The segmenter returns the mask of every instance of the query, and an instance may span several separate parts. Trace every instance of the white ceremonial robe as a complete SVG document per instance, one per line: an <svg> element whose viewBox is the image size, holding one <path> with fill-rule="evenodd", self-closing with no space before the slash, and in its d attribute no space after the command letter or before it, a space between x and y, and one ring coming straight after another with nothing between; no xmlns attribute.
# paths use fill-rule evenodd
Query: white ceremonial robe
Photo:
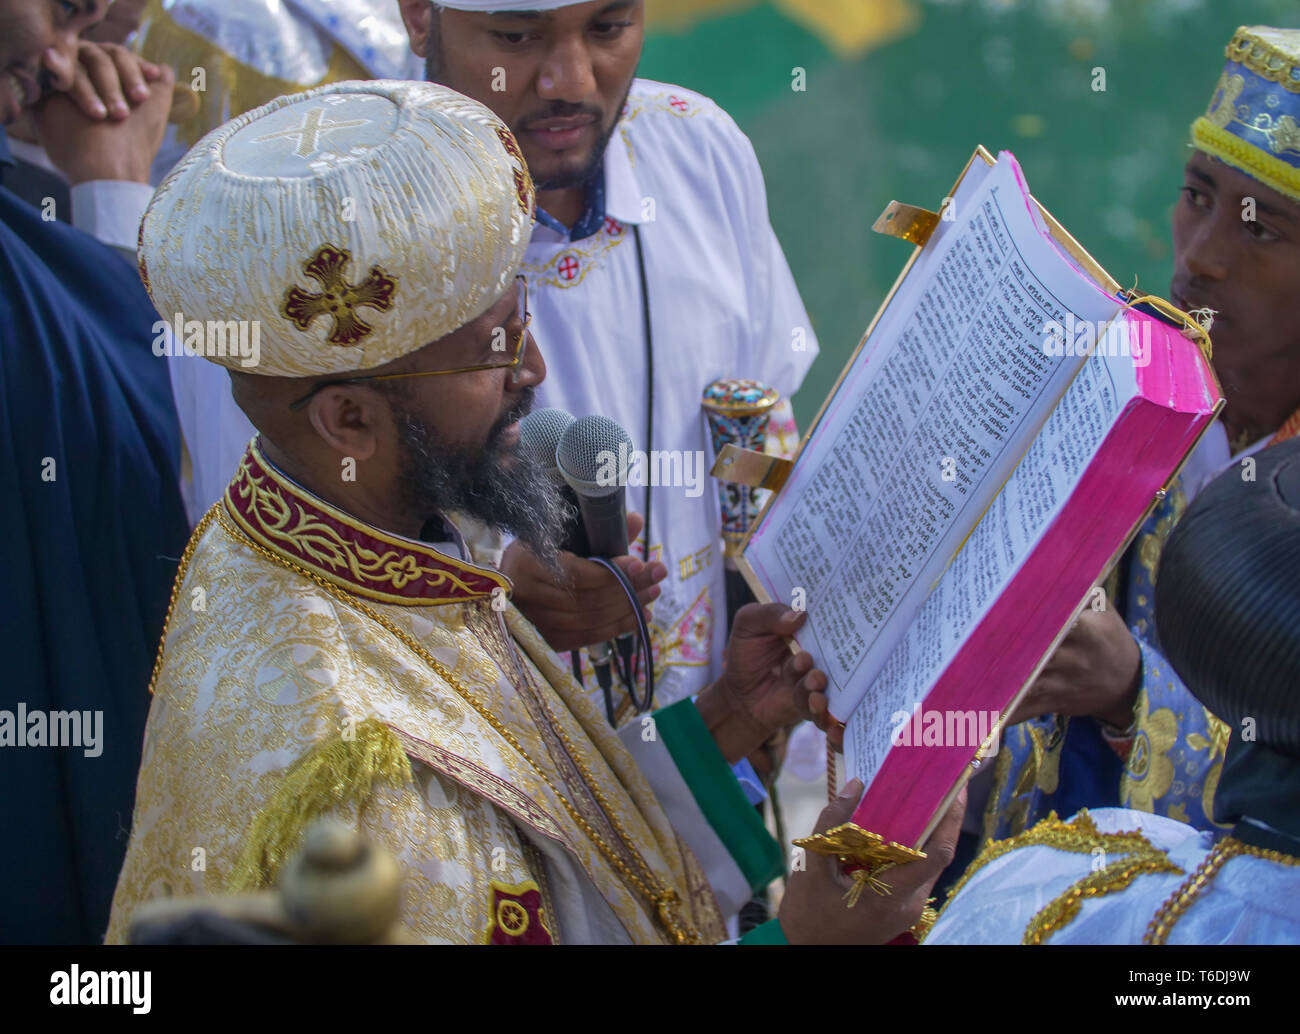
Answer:
<svg viewBox="0 0 1300 1034"><path fill-rule="evenodd" d="M743 377L765 381L787 398L797 390L819 348L790 270L770 224L762 174L750 142L727 114L707 98L675 86L638 79L604 156L605 222L599 233L575 242L539 220L526 256L534 335L548 363L548 376L538 393L539 404L563 408L577 416L602 413L624 426L638 449L646 450L647 379L642 300L633 227L639 227L644 251L654 346L654 450L669 457L647 465L649 478L676 482L651 487L651 556L669 569L651 616L656 650L656 699L662 706L698 692L719 674L727 632L720 512L715 483L706 476L714 457L700 401L704 388L716 378ZM646 488L628 485L628 510L644 511Z"/></svg>

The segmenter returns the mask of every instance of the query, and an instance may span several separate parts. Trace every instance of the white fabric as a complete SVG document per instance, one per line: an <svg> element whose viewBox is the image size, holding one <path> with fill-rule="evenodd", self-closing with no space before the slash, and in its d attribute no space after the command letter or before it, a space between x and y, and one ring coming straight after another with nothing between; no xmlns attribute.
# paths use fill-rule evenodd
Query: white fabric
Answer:
<svg viewBox="0 0 1300 1034"><path fill-rule="evenodd" d="M724 919L730 920L752 896L752 890L744 874L699 807L689 786L678 769L662 737L643 739L643 722L635 719L619 729L619 738L637 763L676 832L692 851L707 877Z"/></svg>
<svg viewBox="0 0 1300 1034"><path fill-rule="evenodd" d="M589 0L436 0L438 7L470 12L549 11L586 2Z"/></svg>
<svg viewBox="0 0 1300 1034"><path fill-rule="evenodd" d="M632 223L640 225L645 254L655 352L654 449L704 456L704 473L714 458L699 400L706 385L721 376L762 379L788 397L798 388L818 349L809 320L770 222L762 174L751 144L727 114L706 98L678 87L638 79L605 154L606 225L598 234L575 243L539 221L526 256L533 334L548 364L548 376L538 393L538 405L562 407L577 416L600 413L622 424L638 448L646 449L646 365L641 293ZM705 476L696 496L686 485L652 488L652 555L669 569L652 614L660 653L656 671L656 701L661 707L699 691L719 674L726 635L720 512L715 482ZM644 510L645 488L627 488L628 510Z"/></svg>
<svg viewBox="0 0 1300 1034"><path fill-rule="evenodd" d="M134 252L136 248L141 219L153 194L153 187L148 184L125 181L95 180L71 186L72 224L106 244Z"/></svg>
<svg viewBox="0 0 1300 1034"><path fill-rule="evenodd" d="M163 11L177 26L200 35L240 64L263 76L299 84L303 88L320 84L328 73L335 45L341 46L372 78L422 80L424 60L412 54L396 0L217 0L162 0ZM170 125L151 171L152 183L158 184L189 148L184 139L189 126ZM177 69L181 80L190 78L191 69ZM146 21L143 32L147 36L150 24Z"/></svg>
<svg viewBox="0 0 1300 1034"><path fill-rule="evenodd" d="M1095 856L1039 846L1016 849L982 867L952 900L925 941L926 945L1020 943L1030 920L1050 902L1093 871ZM1169 944L1300 944L1300 868L1246 856L1229 860L1172 927ZM1083 900L1078 916L1049 937L1047 944L1141 944L1151 918L1205 859L1218 836L1165 817L1127 809L1101 809L1089 812L1101 833L1139 830L1185 874L1146 874L1138 876L1126 890Z"/></svg>
<svg viewBox="0 0 1300 1034"><path fill-rule="evenodd" d="M208 328L207 359L262 376L304 377L366 370L397 359L456 330L483 313L510 288L527 242L535 203L532 185L515 141L499 118L479 103L437 84L375 80L338 83L271 101L207 135L160 185L144 217L139 244L146 286L162 318L184 324L185 349ZM226 320L240 322L240 348L232 349L212 329Z"/></svg>

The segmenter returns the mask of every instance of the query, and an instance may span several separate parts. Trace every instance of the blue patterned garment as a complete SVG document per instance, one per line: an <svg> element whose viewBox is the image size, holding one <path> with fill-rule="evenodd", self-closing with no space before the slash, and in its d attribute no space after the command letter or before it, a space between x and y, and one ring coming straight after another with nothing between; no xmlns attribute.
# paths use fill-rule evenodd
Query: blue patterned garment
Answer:
<svg viewBox="0 0 1300 1034"><path fill-rule="evenodd" d="M1154 617L1154 581L1162 547L1188 504L1180 479L1144 523L1119 569L1128 575L1121 596L1126 621L1140 647L1142 658L1141 687L1135 709L1137 720L1133 742L1125 763L1107 742L1097 721L1048 715L1008 728L997 761L995 784L985 815L984 838L1002 839L1021 833L1052 813L1071 815L1079 809L1120 806L1172 818L1199 830L1222 830L1210 816L1228 737L1228 728L1195 700L1160 652Z"/></svg>

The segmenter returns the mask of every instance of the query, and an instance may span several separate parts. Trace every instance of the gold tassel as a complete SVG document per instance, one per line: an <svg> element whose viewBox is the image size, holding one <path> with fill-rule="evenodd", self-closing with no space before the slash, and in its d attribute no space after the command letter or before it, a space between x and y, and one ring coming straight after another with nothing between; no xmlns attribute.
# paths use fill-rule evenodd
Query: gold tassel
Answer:
<svg viewBox="0 0 1300 1034"><path fill-rule="evenodd" d="M850 874L853 883L844 896L848 908L854 907L859 899L864 888L869 887L876 893L883 896L892 894L891 886L878 878L878 874L894 867L894 863L886 863L881 865L854 869Z"/></svg>
<svg viewBox="0 0 1300 1034"><path fill-rule="evenodd" d="M404 785L412 781L411 765L396 734L376 718L358 724L353 738L340 737L318 743L287 770L273 796L252 820L246 832L244 847L228 882L229 893L243 893L272 887L281 867L297 847L307 826L315 819L341 805L364 801L380 779Z"/></svg>

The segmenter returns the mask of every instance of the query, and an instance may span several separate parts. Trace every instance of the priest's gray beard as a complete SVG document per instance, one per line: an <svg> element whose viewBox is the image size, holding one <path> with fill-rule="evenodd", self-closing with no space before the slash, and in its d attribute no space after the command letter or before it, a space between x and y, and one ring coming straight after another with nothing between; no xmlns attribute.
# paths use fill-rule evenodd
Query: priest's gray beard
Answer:
<svg viewBox="0 0 1300 1034"><path fill-rule="evenodd" d="M390 395L389 402L398 432L400 491L408 512L428 517L457 511L515 536L554 573L560 575L559 551L566 529L575 516L572 510L544 470L517 447L504 446L501 439L505 429L532 409L532 392L530 388L520 403L492 427L483 451L459 450L446 444L429 426Z"/></svg>

